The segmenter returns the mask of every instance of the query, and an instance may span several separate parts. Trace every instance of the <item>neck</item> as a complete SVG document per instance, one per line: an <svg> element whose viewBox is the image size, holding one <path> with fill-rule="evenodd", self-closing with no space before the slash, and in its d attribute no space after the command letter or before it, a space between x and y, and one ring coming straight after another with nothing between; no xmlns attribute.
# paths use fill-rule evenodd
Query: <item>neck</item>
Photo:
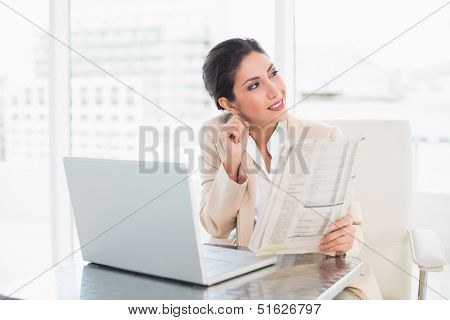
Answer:
<svg viewBox="0 0 450 320"><path fill-rule="evenodd" d="M259 149L261 149L261 147L266 147L269 140L275 129L277 125L277 121L273 123L269 123L262 127L257 126L253 128L251 126L249 133L251 137L255 140L255 142Z"/></svg>

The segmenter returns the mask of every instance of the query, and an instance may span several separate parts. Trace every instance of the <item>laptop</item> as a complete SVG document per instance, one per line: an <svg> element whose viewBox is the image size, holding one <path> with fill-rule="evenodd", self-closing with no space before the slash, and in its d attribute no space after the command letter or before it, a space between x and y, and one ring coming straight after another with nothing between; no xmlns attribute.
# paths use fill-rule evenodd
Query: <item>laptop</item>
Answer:
<svg viewBox="0 0 450 320"><path fill-rule="evenodd" d="M190 173L178 163L136 161L65 157L63 161L83 259L87 261L116 268L208 286L276 263L276 256L256 257L253 252L200 244L198 216L192 210L190 182Z"/></svg>

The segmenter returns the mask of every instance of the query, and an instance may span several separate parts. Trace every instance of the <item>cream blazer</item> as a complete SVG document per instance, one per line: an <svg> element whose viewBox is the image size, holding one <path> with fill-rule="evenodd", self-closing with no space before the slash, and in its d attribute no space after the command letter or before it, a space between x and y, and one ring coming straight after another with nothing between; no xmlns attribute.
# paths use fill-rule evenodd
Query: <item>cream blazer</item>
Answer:
<svg viewBox="0 0 450 320"><path fill-rule="evenodd" d="M236 233L234 245L248 247L254 225L255 213L255 176L256 172L254 160L244 151L238 175L238 184L229 178L222 164L225 155L224 148L218 136L219 129L232 118L230 113L225 112L220 115L203 123L200 139L201 151L200 171L202 183L202 191L200 207L200 221L205 230L212 236L218 238L227 238L235 228ZM351 216L356 230L352 249L346 254L358 257L363 261L363 268L359 275L349 284L348 288L356 288L363 291L368 299L382 299L375 277L367 260L365 252L367 248L362 244L364 237L362 216L359 202L355 201L355 194L352 188L352 199L347 214ZM289 139L324 139L331 138L338 139L344 137L339 127L316 121L298 119L288 114L287 125ZM325 254L334 256L334 252L329 252Z"/></svg>

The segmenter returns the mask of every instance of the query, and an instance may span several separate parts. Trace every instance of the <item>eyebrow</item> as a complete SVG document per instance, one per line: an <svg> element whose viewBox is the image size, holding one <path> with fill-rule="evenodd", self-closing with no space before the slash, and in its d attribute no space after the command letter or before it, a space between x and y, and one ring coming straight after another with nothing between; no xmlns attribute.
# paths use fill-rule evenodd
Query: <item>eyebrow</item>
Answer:
<svg viewBox="0 0 450 320"><path fill-rule="evenodd" d="M248 82L252 80L255 80L260 78L257 76L255 77L254 77L247 79L244 83L243 81L242 86L246 84ZM274 65L272 62L266 72L269 72L270 70Z"/></svg>

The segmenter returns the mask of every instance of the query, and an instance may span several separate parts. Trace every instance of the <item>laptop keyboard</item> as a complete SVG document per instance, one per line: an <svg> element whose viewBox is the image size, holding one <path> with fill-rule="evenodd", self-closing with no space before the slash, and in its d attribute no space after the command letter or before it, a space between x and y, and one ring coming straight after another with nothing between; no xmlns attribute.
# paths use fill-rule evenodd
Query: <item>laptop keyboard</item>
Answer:
<svg viewBox="0 0 450 320"><path fill-rule="evenodd" d="M231 262L228 261L220 260L209 258L205 258L204 256L203 260L205 268L208 269L222 266L227 264Z"/></svg>
<svg viewBox="0 0 450 320"><path fill-rule="evenodd" d="M231 263L231 261L225 260L220 257L217 256L224 253L222 248L217 248L210 246L203 246L202 249L203 263L206 269L209 269L219 267Z"/></svg>

